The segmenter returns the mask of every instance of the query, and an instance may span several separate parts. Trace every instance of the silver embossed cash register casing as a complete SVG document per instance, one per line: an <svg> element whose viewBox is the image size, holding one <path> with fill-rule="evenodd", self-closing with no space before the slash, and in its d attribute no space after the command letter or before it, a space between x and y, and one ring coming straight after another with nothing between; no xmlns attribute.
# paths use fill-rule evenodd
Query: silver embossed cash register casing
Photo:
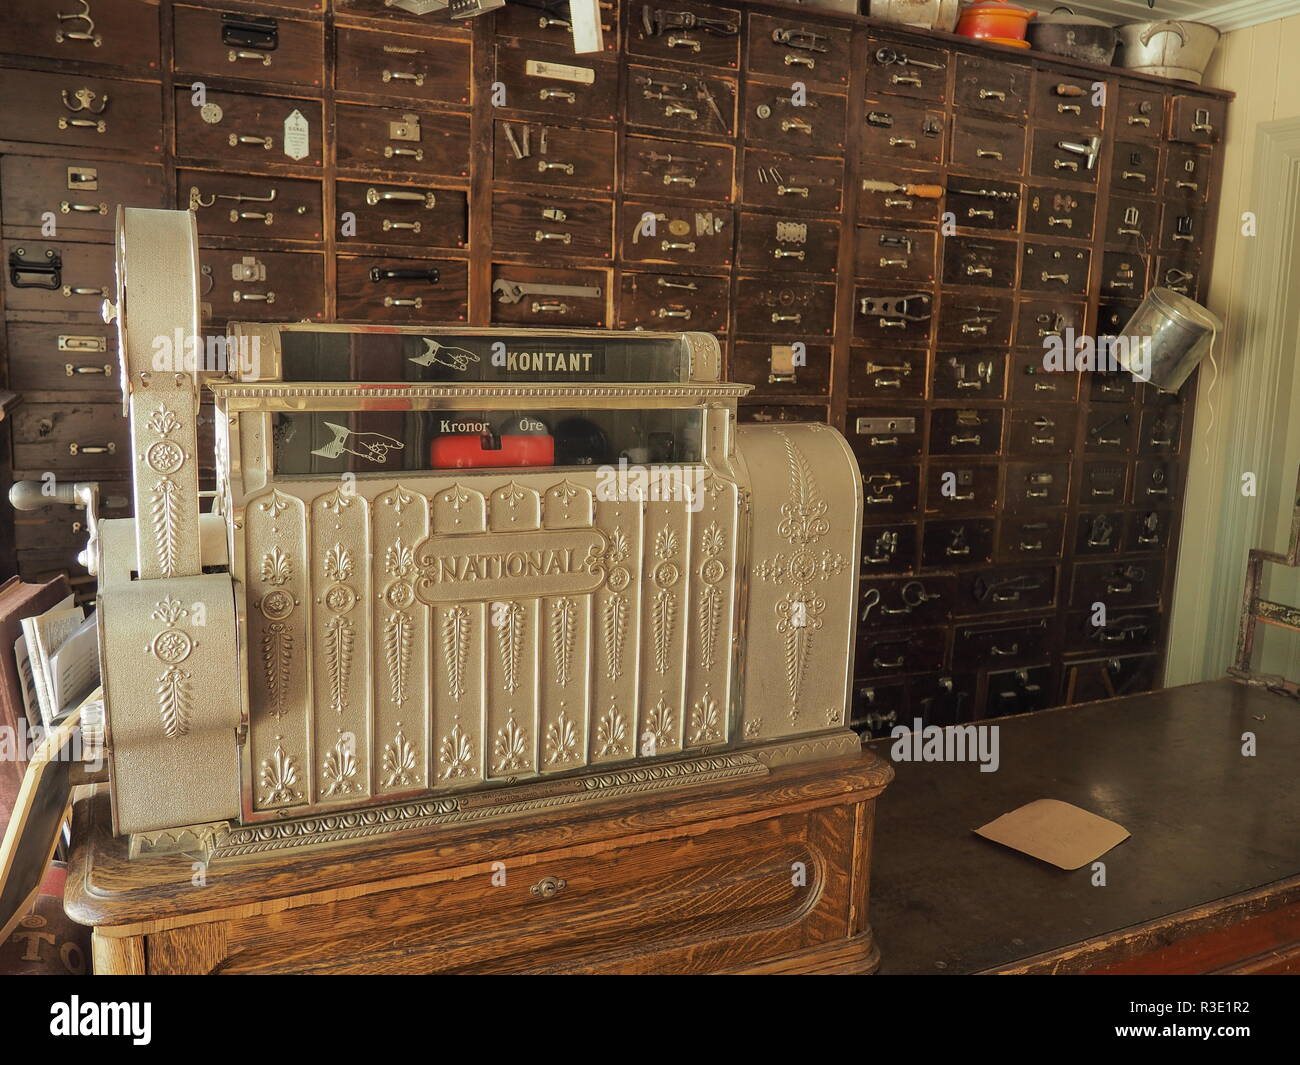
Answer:
<svg viewBox="0 0 1300 1065"><path fill-rule="evenodd" d="M458 818L478 818L766 771L777 762L853 752L858 741L845 727L861 521L861 481L851 452L837 431L821 425L737 426L737 400L748 387L719 382L720 347L709 335L307 325L230 327L257 362L213 377L176 362L177 341L199 334L196 234L189 212L127 210L119 217L118 320L134 467L135 519L99 522L94 543L115 830L137 834L137 849L215 835L218 855L339 840ZM506 415L555 423L578 411L686 426L671 446L700 491L665 500L609 491L609 467L555 464L503 469L430 469L408 427L414 418ZM642 347L668 369L649 384L626 372L456 379L457 351L514 347L620 350L634 366ZM370 379L285 380L284 353L293 345L425 353L438 372L430 379L412 354ZM200 513L196 417L203 388L215 394L217 491L209 513ZM344 474L280 463L285 425L328 427L313 455L348 453Z"/></svg>

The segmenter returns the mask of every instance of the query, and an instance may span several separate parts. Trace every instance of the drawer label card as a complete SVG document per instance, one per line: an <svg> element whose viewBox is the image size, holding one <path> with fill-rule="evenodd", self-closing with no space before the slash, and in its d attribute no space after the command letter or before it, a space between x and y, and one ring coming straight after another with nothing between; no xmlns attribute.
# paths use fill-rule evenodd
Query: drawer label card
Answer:
<svg viewBox="0 0 1300 1065"><path fill-rule="evenodd" d="M595 69L534 60L527 60L524 73L529 76L566 81L584 85L593 85L595 78Z"/></svg>
<svg viewBox="0 0 1300 1065"><path fill-rule="evenodd" d="M298 109L294 109L286 118L284 122L283 149L286 156L296 161L305 158L309 153L309 125L307 119Z"/></svg>

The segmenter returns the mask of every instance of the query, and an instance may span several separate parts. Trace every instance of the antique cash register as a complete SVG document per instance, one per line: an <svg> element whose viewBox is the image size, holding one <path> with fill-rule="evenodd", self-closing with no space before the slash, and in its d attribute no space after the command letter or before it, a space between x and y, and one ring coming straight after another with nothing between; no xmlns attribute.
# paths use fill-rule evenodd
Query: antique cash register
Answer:
<svg viewBox="0 0 1300 1065"><path fill-rule="evenodd" d="M707 334L322 325L233 326L215 347L227 365L212 367L213 340L199 341L195 224L191 212L124 210L118 221L118 299L105 310L118 323L134 476L135 518L98 521L94 537L113 832L131 835L133 855L202 841L212 858L313 845L525 810L522 800L579 804L624 791L691 787L792 762L857 752L846 718L861 521L861 479L847 443L829 426L738 427L735 406L748 387L721 382L719 344ZM201 508L196 415L205 389L216 403L216 483L210 509Z"/></svg>

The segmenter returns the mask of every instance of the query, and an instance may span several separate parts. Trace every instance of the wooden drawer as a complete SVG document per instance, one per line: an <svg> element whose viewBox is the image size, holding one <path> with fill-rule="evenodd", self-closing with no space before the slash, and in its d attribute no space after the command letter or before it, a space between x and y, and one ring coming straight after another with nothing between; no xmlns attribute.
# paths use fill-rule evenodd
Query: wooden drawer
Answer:
<svg viewBox="0 0 1300 1065"><path fill-rule="evenodd" d="M931 456L974 456L995 455L1000 452L1004 411L994 408L966 408L944 407L931 410L928 449Z"/></svg>
<svg viewBox="0 0 1300 1065"><path fill-rule="evenodd" d="M921 719L924 724L945 727L972 720L975 712L975 696L977 688L977 677L974 672L951 674L943 673L911 678L909 684L912 713Z"/></svg>
<svg viewBox="0 0 1300 1065"><path fill-rule="evenodd" d="M496 36L513 37L548 44L573 47L572 26L563 5L553 5L548 9L517 4L508 4L490 15L491 30ZM616 52L619 46L617 5L611 0L601 0L599 6L605 52ZM472 20L450 21L450 25L464 25L467 29L474 24ZM391 3L391 0L369 0L373 4ZM448 14L445 10L425 17L430 18Z"/></svg>
<svg viewBox="0 0 1300 1065"><path fill-rule="evenodd" d="M614 180L616 140L614 132L579 129L529 121L497 120L493 125L493 173L495 180L535 184L561 188L585 188L611 192Z"/></svg>
<svg viewBox="0 0 1300 1065"><path fill-rule="evenodd" d="M1095 194L1080 190L1033 186L1027 190L1025 221L1025 232L1033 234L1064 237L1080 240L1090 240L1093 231L1096 200Z"/></svg>
<svg viewBox="0 0 1300 1065"><path fill-rule="evenodd" d="M1160 154L1158 145L1129 142L1117 142L1114 149L1111 170L1111 187L1117 192L1132 194L1151 195L1156 192L1160 171Z"/></svg>
<svg viewBox="0 0 1300 1065"><path fill-rule="evenodd" d="M1016 246L1014 242L983 237L954 237L944 240L943 281L945 285L971 285L993 288L1014 288L1016 272Z"/></svg>
<svg viewBox="0 0 1300 1065"><path fill-rule="evenodd" d="M199 254L201 277L201 300L205 321L220 328L230 321L256 320L277 321L323 320L325 310L324 256L315 252L279 252L202 249Z"/></svg>
<svg viewBox="0 0 1300 1065"><path fill-rule="evenodd" d="M1061 147L1062 144L1084 145L1088 143L1088 137L1079 132L1041 128L1032 130L1029 171L1031 176L1085 184L1095 184L1097 177L1096 160L1090 168L1086 155Z"/></svg>
<svg viewBox="0 0 1300 1065"><path fill-rule="evenodd" d="M1055 605L1057 573L1055 567L1034 565L1007 567L965 572L959 575L957 596L954 615L975 615L1027 610L1041 610Z"/></svg>
<svg viewBox="0 0 1300 1065"><path fill-rule="evenodd" d="M894 287L873 283L855 288L854 333L856 337L873 345L901 343L907 345L923 344L929 339L933 317L933 301L928 292L918 292L914 289Z"/></svg>
<svg viewBox="0 0 1300 1065"><path fill-rule="evenodd" d="M578 200L495 192L493 196L493 243L497 250L546 255L576 256L608 259L611 255L613 211L611 202L591 199Z"/></svg>
<svg viewBox="0 0 1300 1065"><path fill-rule="evenodd" d="M122 414L120 400L115 399L102 403L61 403L25 402L16 407L12 417L14 467L16 471L52 471L56 473L118 471L130 467L129 424Z"/></svg>
<svg viewBox="0 0 1300 1065"><path fill-rule="evenodd" d="M600 327L605 325L609 277L607 271L597 269L539 268L520 264L494 263L492 267L493 291L491 318L493 324L521 324L533 326L578 325ZM531 285L546 286L563 286L573 290L565 294L531 294L526 288ZM521 295L513 295L509 289L511 285L522 286L525 290Z"/></svg>
<svg viewBox="0 0 1300 1065"><path fill-rule="evenodd" d="M746 85L746 107L742 132L746 143L783 150L794 154L836 156L843 154L846 130L846 98L840 95L806 90L793 95L788 83L776 86L750 80Z"/></svg>
<svg viewBox="0 0 1300 1065"><path fill-rule="evenodd" d="M1136 436L1136 417L1132 412L1114 407L1108 407L1087 412L1084 448L1086 454L1125 454L1133 452Z"/></svg>
<svg viewBox="0 0 1300 1065"><path fill-rule="evenodd" d="M784 273L814 273L825 277L836 273L841 223L835 220L793 219L744 211L739 217L737 260L741 268L749 270L772 270ZM927 234L929 241L933 242L933 234Z"/></svg>
<svg viewBox="0 0 1300 1065"><path fill-rule="evenodd" d="M932 371L931 398L972 402L1002 400L1006 383L1006 353L995 350L972 352L967 351L957 352L941 351L936 353Z"/></svg>
<svg viewBox="0 0 1300 1065"><path fill-rule="evenodd" d="M675 0L670 8L659 9L647 6L643 14L635 6L628 10L643 17L630 17L627 21L626 50L629 55L641 59L665 60L731 69L736 69L739 64L741 14L740 10L704 3Z"/></svg>
<svg viewBox="0 0 1300 1065"><path fill-rule="evenodd" d="M23 101L23 107L7 106L0 108L0 140L53 144L71 148L107 148L133 152L141 159L156 158L162 147L162 87L157 83L114 80L76 75L0 69L0 100Z"/></svg>
<svg viewBox="0 0 1300 1065"><path fill-rule="evenodd" d="M33 511L16 511L14 517L15 545L19 551L63 552L73 556L85 548L88 537L86 514L83 508L51 502ZM99 484L98 519L129 518L132 513L132 484L128 481L106 481Z"/></svg>
<svg viewBox="0 0 1300 1065"><path fill-rule="evenodd" d="M426 103L468 104L470 96L470 44L468 40L408 36L351 27L337 27L336 32L336 56L335 85L337 92L381 96L387 101L404 100Z"/></svg>
<svg viewBox="0 0 1300 1065"><path fill-rule="evenodd" d="M177 204L196 212L200 237L229 236L270 238L319 242L322 238L322 189L319 181L212 171L177 170Z"/></svg>
<svg viewBox="0 0 1300 1065"><path fill-rule="evenodd" d="M1203 266L1194 252L1189 250L1158 256L1152 282L1167 287L1195 299L1199 299L1204 289L1204 277Z"/></svg>
<svg viewBox="0 0 1300 1065"><path fill-rule="evenodd" d="M867 577L862 580L859 590L858 623L860 630L877 630L941 624L947 620L952 606L955 583L952 577Z"/></svg>
<svg viewBox="0 0 1300 1065"><path fill-rule="evenodd" d="M1009 344L1014 317L1013 299L1009 296L964 293L960 290L941 292L936 339L940 346L957 344L967 347L971 346L1004 345Z"/></svg>
<svg viewBox="0 0 1300 1065"><path fill-rule="evenodd" d="M997 554L997 561L1001 563L1033 561L1056 558L1061 554L1065 527L1065 517L1042 514L1025 516L1009 515L1003 518L1000 524Z"/></svg>
<svg viewBox="0 0 1300 1065"><path fill-rule="evenodd" d="M1226 121L1227 101L1216 98L1179 94L1173 96L1170 111L1169 140L1180 143L1201 144L1212 144L1222 140Z"/></svg>
<svg viewBox="0 0 1300 1065"><path fill-rule="evenodd" d="M847 86L850 66L852 33L850 27L805 20L793 17L750 13L748 23L747 52L748 70L752 73L776 75L786 79L825 83Z"/></svg>
<svg viewBox="0 0 1300 1065"><path fill-rule="evenodd" d="M829 390L831 351L829 344L804 344L801 356L788 344L743 340L736 340L731 354L728 378L734 382L754 385L754 396L825 396ZM802 357L802 365L796 360Z"/></svg>
<svg viewBox="0 0 1300 1065"><path fill-rule="evenodd" d="M563 120L574 119L612 120L618 93L618 67L599 56L585 55L575 56L572 51L498 44L494 46L495 80L504 86L504 108L539 113Z"/></svg>
<svg viewBox="0 0 1300 1065"><path fill-rule="evenodd" d="M920 494L921 476L920 466L912 463L886 463L861 469L864 489L864 521L878 520L882 517L911 513L917 509Z"/></svg>
<svg viewBox="0 0 1300 1065"><path fill-rule="evenodd" d="M72 326L64 323L43 324L12 321L6 328L8 355L9 387L23 393L47 391L87 393L99 398L120 396L120 385L116 328L97 323Z"/></svg>
<svg viewBox="0 0 1300 1065"><path fill-rule="evenodd" d="M617 325L623 329L686 330L726 334L729 287L728 278L627 272L621 276Z"/></svg>
<svg viewBox="0 0 1300 1065"><path fill-rule="evenodd" d="M947 119L946 112L937 108L928 108L922 103L886 98L879 100L867 100L865 107L865 123L860 140L860 162L869 169L877 161L905 165L939 164L943 162Z"/></svg>
<svg viewBox="0 0 1300 1065"><path fill-rule="evenodd" d="M736 133L737 80L733 77L674 70L669 72L652 67L629 65L626 104L626 120L629 125L718 137L731 137Z"/></svg>
<svg viewBox="0 0 1300 1065"><path fill-rule="evenodd" d="M1065 667L1063 705L1071 705L1144 692L1155 688L1159 679L1160 657L1155 654L1140 654L1103 657L1068 663Z"/></svg>
<svg viewBox="0 0 1300 1065"><path fill-rule="evenodd" d="M1139 304L1137 300L1121 299L1103 296L1098 308L1098 316L1096 330L1098 337L1116 335L1124 328ZM1126 279L1132 282L1134 278L1128 275L1135 272L1140 273L1143 262L1139 259L1134 263L1134 257L1117 253L1106 253L1115 257L1109 264L1103 259L1103 270L1109 269L1122 281ZM1126 295L1135 290L1135 285L1129 284L1119 291ZM1105 290L1105 281L1103 276L1103 290ZM1121 270L1121 264L1128 264Z"/></svg>
<svg viewBox="0 0 1300 1065"><path fill-rule="evenodd" d="M1169 455L1179 452L1182 423L1182 410L1178 404L1166 402L1156 406L1143 409L1141 413L1139 436L1139 455Z"/></svg>
<svg viewBox="0 0 1300 1065"><path fill-rule="evenodd" d="M1102 239L1109 245L1125 247L1136 252L1149 250L1156 237L1159 207L1155 201L1129 196L1111 195Z"/></svg>
<svg viewBox="0 0 1300 1065"><path fill-rule="evenodd" d="M142 72L159 70L159 0L96 0L82 12L80 4L18 3L7 5L4 18L0 20L0 53L67 62L83 62L112 65Z"/></svg>
<svg viewBox="0 0 1300 1065"><path fill-rule="evenodd" d="M1084 504L1115 504L1123 501L1126 497L1128 473L1128 464L1122 461L1098 461L1094 460L1083 463L1079 494L1080 501Z"/></svg>
<svg viewBox="0 0 1300 1065"><path fill-rule="evenodd" d="M10 240L2 242L6 267L4 303L7 317L18 317L24 312L49 311L65 314L92 314L96 316L102 300L115 294L115 270L114 247L110 244L57 243Z"/></svg>
<svg viewBox="0 0 1300 1065"><path fill-rule="evenodd" d="M927 567L946 568L991 562L993 555L996 527L993 519L927 520L924 524L922 543L922 565Z"/></svg>
<svg viewBox="0 0 1300 1065"><path fill-rule="evenodd" d="M878 347L855 346L850 351L848 388L850 395L856 397L886 397L908 399L922 399L925 391L927 355L925 350L891 348L885 352Z"/></svg>
<svg viewBox="0 0 1300 1065"><path fill-rule="evenodd" d="M620 228L621 259L634 262L658 262L701 267L721 267L731 265L735 240L732 212L729 208L716 209L661 205L629 200L623 203Z"/></svg>
<svg viewBox="0 0 1300 1065"><path fill-rule="evenodd" d="M1051 649L1052 620L1049 616L1006 623L958 626L954 636L954 660L960 662L978 662L998 666L1011 666L1046 658Z"/></svg>
<svg viewBox="0 0 1300 1065"><path fill-rule="evenodd" d="M1166 550L1175 518L1174 514L1167 510L1144 508L1138 512L1128 516L1130 520L1126 524L1122 550L1131 553L1147 553Z"/></svg>
<svg viewBox="0 0 1300 1065"><path fill-rule="evenodd" d="M1089 401L1093 404L1131 404L1134 398L1136 382L1129 374L1121 370L1110 372L1098 370L1083 375Z"/></svg>
<svg viewBox="0 0 1300 1065"><path fill-rule="evenodd" d="M884 93L937 102L943 102L947 97L949 53L938 49L915 46L912 42L902 42L872 35L866 39L866 94L871 97Z"/></svg>
<svg viewBox="0 0 1300 1065"><path fill-rule="evenodd" d="M336 142L337 164L339 170L385 171L398 172L413 178L429 175L468 177L471 148L470 116L463 114L374 107L339 102L336 106L337 137Z"/></svg>
<svg viewBox="0 0 1300 1065"><path fill-rule="evenodd" d="M1073 451L1077 427L1078 408L1037 406L1027 410L1019 409L1011 411L1007 447L1008 454L1015 456L1051 456L1068 455Z"/></svg>
<svg viewBox="0 0 1300 1065"><path fill-rule="evenodd" d="M942 177L932 172L921 172L874 163L862 168L868 176L863 178L858 198L858 217L863 221L876 219L911 224L929 225L938 221L943 199ZM910 194L907 189L920 186L930 191L928 195Z"/></svg>
<svg viewBox="0 0 1300 1065"><path fill-rule="evenodd" d="M965 54L955 56L956 71L954 99L958 108L992 112L1000 115L1021 116L1027 114L1032 77L1030 68L1010 62L1000 54L996 57Z"/></svg>
<svg viewBox="0 0 1300 1065"><path fill-rule="evenodd" d="M869 226L857 226L856 231L855 269L858 276L923 283L932 281L935 275L935 259L936 233L929 230L906 230L893 227Z"/></svg>
<svg viewBox="0 0 1300 1065"><path fill-rule="evenodd" d="M1046 664L1034 667L1018 668L989 672L982 718L987 719L1037 711L1055 705L1057 701L1053 665Z"/></svg>
<svg viewBox="0 0 1300 1065"><path fill-rule="evenodd" d="M949 514L961 514L991 511L996 507L998 499L998 466L994 464L975 464L950 460L931 464L927 475L926 498L926 513Z"/></svg>
<svg viewBox="0 0 1300 1065"><path fill-rule="evenodd" d="M1012 353L1010 374L1011 386L1010 397L1013 402L1036 403L1074 402L1077 398L1079 378L1078 372L1049 372L1044 366L1044 353L1039 350L1026 353L1018 352Z"/></svg>
<svg viewBox="0 0 1300 1065"><path fill-rule="evenodd" d="M1181 477L1179 465L1172 458L1148 458L1137 461L1134 472L1133 503L1148 506L1173 502L1181 498Z"/></svg>
<svg viewBox="0 0 1300 1065"><path fill-rule="evenodd" d="M1165 108L1165 95L1157 89L1140 88L1129 85L1121 85L1118 89L1116 124L1118 135L1128 138L1159 140L1163 129Z"/></svg>
<svg viewBox="0 0 1300 1065"><path fill-rule="evenodd" d="M917 548L917 527L915 522L865 526L862 535L862 569L864 573L882 571L907 571L915 567Z"/></svg>
<svg viewBox="0 0 1300 1065"><path fill-rule="evenodd" d="M845 436L860 462L866 463L895 458L909 458L921 455L924 438L925 412L922 407L906 408L891 404L887 406L851 406L847 409Z"/></svg>
<svg viewBox="0 0 1300 1065"><path fill-rule="evenodd" d="M1146 291L1146 260L1144 256L1135 252L1124 252L1108 251L1103 254L1101 282L1101 291L1104 296L1139 299ZM1099 316L1098 331L1103 334L1108 323ZM1117 324L1122 327L1127 318Z"/></svg>
<svg viewBox="0 0 1300 1065"><path fill-rule="evenodd" d="M54 218L58 236L76 240L113 240L117 205L162 209L167 203L161 166L64 157L59 158L7 155L0 157L0 206L6 231L16 236L39 236L47 212Z"/></svg>
<svg viewBox="0 0 1300 1065"><path fill-rule="evenodd" d="M1202 204L1207 200L1211 176L1211 153L1206 149L1182 145L1171 145L1167 148L1160 184L1161 195L1170 201L1187 202Z"/></svg>
<svg viewBox="0 0 1300 1065"><path fill-rule="evenodd" d="M1030 347L1042 351L1046 345L1057 340L1064 342L1071 330L1077 336L1083 334L1087 308L1086 304L1059 298L1032 298L1020 297L1017 303L1016 345L1023 347Z"/></svg>
<svg viewBox="0 0 1300 1065"><path fill-rule="evenodd" d="M957 227L1001 231L1009 233L1019 230L1021 188L1019 184L953 175L949 177L946 204L947 210L953 217Z"/></svg>
<svg viewBox="0 0 1300 1065"><path fill-rule="evenodd" d="M889 735L896 726L910 724L906 682L901 680L896 682L876 683L866 682L853 684L853 690L849 726L866 737L881 737Z"/></svg>
<svg viewBox="0 0 1300 1065"><path fill-rule="evenodd" d="M1030 114L1039 123L1048 124L1063 129L1100 130L1105 107L1094 104L1097 94L1092 76L1075 77L1059 70L1040 70L1034 76ZM1103 91L1100 98L1104 101L1106 95Z"/></svg>
<svg viewBox="0 0 1300 1065"><path fill-rule="evenodd" d="M796 339L831 335L834 326L835 284L764 277L740 277L737 283L735 306L735 329L738 334L772 334L792 337Z"/></svg>
<svg viewBox="0 0 1300 1065"><path fill-rule="evenodd" d="M337 318L342 321L459 323L467 319L468 264L464 260L426 259L340 255L336 259Z"/></svg>
<svg viewBox="0 0 1300 1065"><path fill-rule="evenodd" d="M173 69L184 73L319 88L323 85L324 28L322 23L271 16L226 12L177 5L173 10Z"/></svg>
<svg viewBox="0 0 1300 1065"><path fill-rule="evenodd" d="M699 144L639 136L628 136L624 138L625 154L623 181L625 192L632 195L670 195L677 198L731 202L733 195L734 150L731 146Z"/></svg>
<svg viewBox="0 0 1300 1065"><path fill-rule="evenodd" d="M1107 609L1104 624L1096 624L1097 616L1092 610L1075 611L1066 616L1066 652L1101 652L1113 654L1149 650L1155 647L1160 634L1160 613L1153 607Z"/></svg>
<svg viewBox="0 0 1300 1065"><path fill-rule="evenodd" d="M1091 254L1089 250L1051 244L1025 243L1021 276L1021 287L1026 290L1061 292L1083 295L1087 292Z"/></svg>
<svg viewBox="0 0 1300 1065"><path fill-rule="evenodd" d="M321 165L323 128L321 103L304 100L206 90L207 103L202 107L194 107L192 90L187 86L175 90L176 120L176 151L179 156L220 161L224 165L231 160L255 168L267 164L317 166Z"/></svg>
<svg viewBox="0 0 1300 1065"><path fill-rule="evenodd" d="M1208 241L1207 226L1208 214L1204 208L1183 203L1171 202L1163 205L1158 236L1158 246L1163 251L1199 254Z"/></svg>
<svg viewBox="0 0 1300 1065"><path fill-rule="evenodd" d="M899 676L943 666L947 662L946 643L946 630L938 628L912 630L906 633L874 633L863 630L859 632L854 667L856 674L863 678Z"/></svg>
<svg viewBox="0 0 1300 1065"><path fill-rule="evenodd" d="M1069 497L1070 477L1070 463L1066 461L1047 461L1037 460L1029 462L1012 462L1007 464L1005 488L1005 509L1010 512L1020 512L1046 507L1059 509L1065 506Z"/></svg>
<svg viewBox="0 0 1300 1065"><path fill-rule="evenodd" d="M959 112L952 120L953 131L949 159L953 168L1013 177L1021 175L1024 170L1026 127L1017 121L999 120Z"/></svg>
<svg viewBox="0 0 1300 1065"><path fill-rule="evenodd" d="M837 159L790 156L753 148L745 148L743 155L743 202L748 205L827 214L841 211L841 191L844 167L843 160Z"/></svg>
<svg viewBox="0 0 1300 1065"><path fill-rule="evenodd" d="M410 244L422 247L463 248L468 240L467 194L461 190L339 180L336 184L336 207L340 218L346 221L349 215L355 220L355 227L348 226L339 243Z"/></svg>

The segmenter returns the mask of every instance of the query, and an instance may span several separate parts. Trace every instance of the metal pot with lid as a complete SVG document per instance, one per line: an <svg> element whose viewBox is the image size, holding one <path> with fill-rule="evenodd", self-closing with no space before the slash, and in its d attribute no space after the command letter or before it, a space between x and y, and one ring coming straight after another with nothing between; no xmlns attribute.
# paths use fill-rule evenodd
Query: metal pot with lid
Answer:
<svg viewBox="0 0 1300 1065"><path fill-rule="evenodd" d="M1063 5L1054 8L1050 14L1041 15L1027 27L1027 38L1034 49L1048 53L1100 65L1111 65L1120 38L1115 28L1098 19L1075 13L1072 8Z"/></svg>

